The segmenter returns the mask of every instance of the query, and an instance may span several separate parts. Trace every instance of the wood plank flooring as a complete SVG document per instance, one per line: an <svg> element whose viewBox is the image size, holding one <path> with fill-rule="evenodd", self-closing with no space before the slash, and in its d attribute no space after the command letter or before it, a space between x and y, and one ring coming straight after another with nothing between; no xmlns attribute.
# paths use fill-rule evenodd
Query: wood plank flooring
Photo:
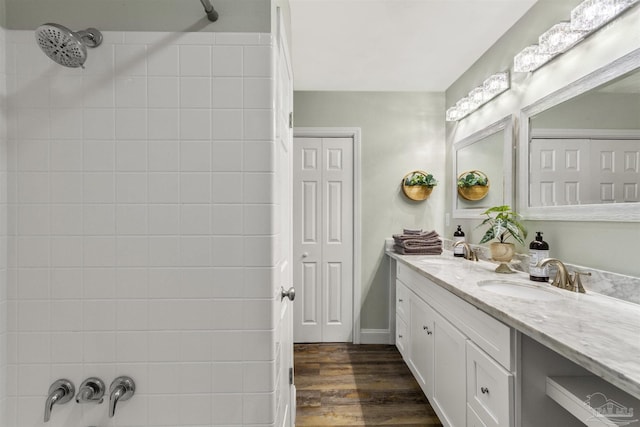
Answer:
<svg viewBox="0 0 640 427"><path fill-rule="evenodd" d="M294 344L295 381L297 392L297 407L296 426L301 427L324 426L384 426L427 427L442 426L435 413L396 348L388 345L356 345L344 343L326 343L322 344Z"/></svg>

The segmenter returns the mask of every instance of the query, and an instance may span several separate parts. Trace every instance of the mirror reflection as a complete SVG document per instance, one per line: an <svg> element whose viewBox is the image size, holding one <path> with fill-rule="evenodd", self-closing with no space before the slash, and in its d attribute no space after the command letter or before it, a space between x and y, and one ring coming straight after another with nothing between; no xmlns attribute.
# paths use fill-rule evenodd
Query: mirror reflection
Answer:
<svg viewBox="0 0 640 427"><path fill-rule="evenodd" d="M508 117L454 144L454 203L454 217L461 218L475 218L488 207L510 203L512 167L511 148L513 142L512 127L512 118ZM460 176L471 171L480 171L488 180L490 184L488 193L483 197L478 198L472 197L465 198L460 195L456 184Z"/></svg>
<svg viewBox="0 0 640 427"><path fill-rule="evenodd" d="M529 170L529 207L536 207L640 202L640 70L636 70L530 117Z"/></svg>

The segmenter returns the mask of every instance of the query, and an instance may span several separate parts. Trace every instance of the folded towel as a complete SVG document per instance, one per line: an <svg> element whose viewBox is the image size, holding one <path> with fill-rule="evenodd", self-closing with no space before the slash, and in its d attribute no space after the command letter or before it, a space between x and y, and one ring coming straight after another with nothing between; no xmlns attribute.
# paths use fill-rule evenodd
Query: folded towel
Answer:
<svg viewBox="0 0 640 427"><path fill-rule="evenodd" d="M397 253L405 255L440 255L442 252L442 248L440 247L409 248L406 248L401 246L395 245L394 249Z"/></svg>
<svg viewBox="0 0 640 427"><path fill-rule="evenodd" d="M435 241L426 241L415 239L408 239L396 244L399 246L407 248L434 247L441 247L443 243L439 240Z"/></svg>
<svg viewBox="0 0 640 427"><path fill-rule="evenodd" d="M403 229L403 234L406 235L419 235L424 233L423 230L419 229L420 230Z"/></svg>
<svg viewBox="0 0 640 427"><path fill-rule="evenodd" d="M422 232L418 234L394 234L393 237L396 242L398 242L410 239L419 239L427 241L432 241L439 240L439 235L434 231L429 232Z"/></svg>

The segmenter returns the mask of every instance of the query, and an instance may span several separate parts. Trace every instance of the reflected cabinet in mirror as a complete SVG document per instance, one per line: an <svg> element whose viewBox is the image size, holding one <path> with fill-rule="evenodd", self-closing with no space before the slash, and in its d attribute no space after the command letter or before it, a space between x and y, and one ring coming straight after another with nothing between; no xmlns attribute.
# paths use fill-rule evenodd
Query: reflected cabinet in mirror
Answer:
<svg viewBox="0 0 640 427"><path fill-rule="evenodd" d="M480 214L490 207L499 205L512 204L513 163L513 117L509 116L453 144L453 218L480 218ZM470 188L470 184L474 184L474 188Z"/></svg>
<svg viewBox="0 0 640 427"><path fill-rule="evenodd" d="M522 110L518 170L519 185L518 198L519 211L525 219L560 220L640 221L640 49Z"/></svg>

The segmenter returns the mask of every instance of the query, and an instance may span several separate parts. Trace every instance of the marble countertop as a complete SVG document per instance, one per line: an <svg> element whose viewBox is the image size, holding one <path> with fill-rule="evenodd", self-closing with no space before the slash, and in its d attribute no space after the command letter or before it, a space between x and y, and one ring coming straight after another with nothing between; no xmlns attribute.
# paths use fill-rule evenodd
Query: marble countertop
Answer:
<svg viewBox="0 0 640 427"><path fill-rule="evenodd" d="M640 305L620 300L592 292L581 294L558 289L549 285L550 289L562 295L557 299L546 301L505 296L483 289L477 285L478 281L493 279L515 281L530 285L537 283L528 280L528 275L523 273L505 274L494 273L497 264L485 261L474 262L454 257L450 251L444 251L442 255L402 255L387 250L389 256L405 264L425 277L508 325L525 334L630 394L640 399Z"/></svg>

